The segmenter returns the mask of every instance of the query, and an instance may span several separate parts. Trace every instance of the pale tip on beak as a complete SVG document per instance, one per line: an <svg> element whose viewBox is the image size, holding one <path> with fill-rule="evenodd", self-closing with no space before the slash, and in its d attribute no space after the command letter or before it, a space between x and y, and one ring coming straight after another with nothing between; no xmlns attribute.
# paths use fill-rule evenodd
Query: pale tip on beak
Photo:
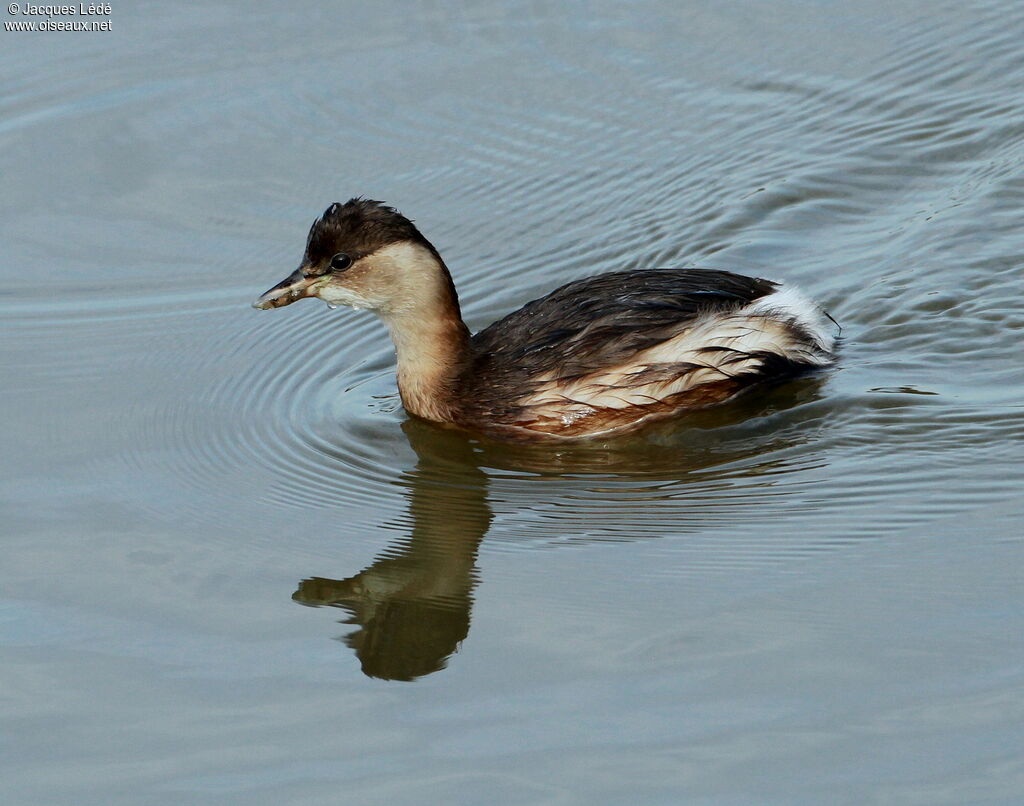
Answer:
<svg viewBox="0 0 1024 806"><path fill-rule="evenodd" d="M282 307L302 298L316 295L312 285L318 278L306 277L301 270L297 270L288 277L261 295L251 304L254 309L268 309Z"/></svg>

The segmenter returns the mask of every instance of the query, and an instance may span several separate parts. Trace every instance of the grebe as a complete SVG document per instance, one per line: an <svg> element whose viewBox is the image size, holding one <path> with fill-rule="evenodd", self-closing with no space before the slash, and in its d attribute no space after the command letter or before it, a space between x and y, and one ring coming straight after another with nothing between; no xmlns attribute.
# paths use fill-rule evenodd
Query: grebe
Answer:
<svg viewBox="0 0 1024 806"><path fill-rule="evenodd" d="M402 403L409 413L432 421L454 424L508 437L588 437L622 431L649 420L726 401L758 383L780 379L834 362L834 343L825 312L794 289L769 281L716 270L678 269L635 270L603 274L568 283L473 335L463 322L455 286L439 253L406 216L380 202L358 198L332 205L311 225L301 267L252 303L258 309L278 308L308 296L377 313L388 327L397 355L397 381Z"/></svg>

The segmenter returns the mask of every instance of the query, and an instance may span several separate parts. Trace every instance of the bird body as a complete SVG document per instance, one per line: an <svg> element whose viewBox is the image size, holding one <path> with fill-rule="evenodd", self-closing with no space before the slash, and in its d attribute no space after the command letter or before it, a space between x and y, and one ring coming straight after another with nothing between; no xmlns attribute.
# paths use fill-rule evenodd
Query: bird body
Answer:
<svg viewBox="0 0 1024 806"><path fill-rule="evenodd" d="M591 437L629 429L649 420L726 401L756 385L828 365L834 360L834 342L826 313L796 290L770 281L717 270L663 269L614 272L573 281L528 304L472 336L462 320L454 284L439 254L407 218L378 202L358 199L331 206L312 226L301 267L253 303L260 308L278 307L307 296L319 296L330 304L375 310L387 324L396 348L399 392L406 410L418 416L512 438Z"/></svg>

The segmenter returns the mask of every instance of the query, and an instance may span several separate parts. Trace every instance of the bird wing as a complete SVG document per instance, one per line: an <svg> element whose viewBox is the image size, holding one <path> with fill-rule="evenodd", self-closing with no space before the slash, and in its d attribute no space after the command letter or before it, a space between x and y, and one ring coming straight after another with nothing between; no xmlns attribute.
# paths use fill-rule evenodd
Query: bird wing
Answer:
<svg viewBox="0 0 1024 806"><path fill-rule="evenodd" d="M696 382L708 362L727 363L729 355L702 356L696 364L691 347L707 348L706 333L692 332L716 314L737 310L778 288L775 283L722 271L682 269L616 272L572 282L506 316L474 336L474 388L467 390L469 399L489 419L519 422L541 416L547 410L562 416L577 409L586 415L604 407L617 409L657 402L689 371Z"/></svg>

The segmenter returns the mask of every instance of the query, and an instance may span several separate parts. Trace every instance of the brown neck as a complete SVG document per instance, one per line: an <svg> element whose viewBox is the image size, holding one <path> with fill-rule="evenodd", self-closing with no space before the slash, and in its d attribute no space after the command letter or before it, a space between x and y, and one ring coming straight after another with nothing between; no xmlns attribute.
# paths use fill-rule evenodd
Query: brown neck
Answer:
<svg viewBox="0 0 1024 806"><path fill-rule="evenodd" d="M448 294L443 294L430 311L425 306L385 317L397 354L397 379L402 402L407 411L423 418L441 422L453 422L458 408L458 386L460 378L469 361L470 351L470 334L459 314L458 304L453 291L449 300Z"/></svg>
<svg viewBox="0 0 1024 806"><path fill-rule="evenodd" d="M470 360L470 335L462 320L457 295L450 274L436 250L425 241L409 240L393 243L378 249L360 262L363 273L349 280L356 284L361 301L380 315L388 327L397 353L398 386L404 406L411 413L430 420L452 423L458 410L458 383Z"/></svg>

